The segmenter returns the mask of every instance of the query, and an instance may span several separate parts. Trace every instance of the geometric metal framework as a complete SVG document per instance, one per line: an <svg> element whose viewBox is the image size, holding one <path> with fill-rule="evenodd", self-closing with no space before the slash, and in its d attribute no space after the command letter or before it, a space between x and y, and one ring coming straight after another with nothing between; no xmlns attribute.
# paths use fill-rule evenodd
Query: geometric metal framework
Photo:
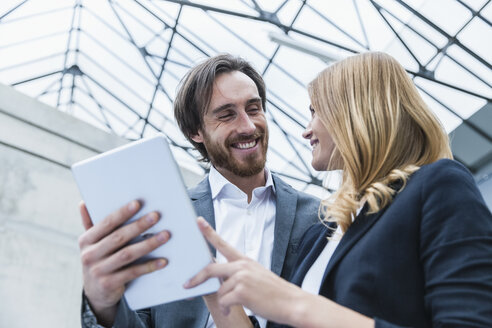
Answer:
<svg viewBox="0 0 492 328"><path fill-rule="evenodd" d="M166 134L180 164L202 171L208 170L205 165L196 161L198 154L180 133L172 114L172 104L179 81L190 67L207 57L223 52L243 56L261 72L267 84L267 115L270 131L268 166L298 188L319 194L324 176L310 167L311 149L301 134L309 119L309 100L304 87L327 65L325 54L334 54L339 58L370 50L385 51L397 58L405 67L430 108L437 114L449 133L462 123L492 144L490 133L468 119L479 109L490 105L492 93L492 4L488 1L442 0L438 1L364 0L341 1L275 0L234 0L222 1L152 0L117 1L89 0L58 1L2 0L0 7L0 83L4 83L103 129L132 140L160 132ZM290 47L271 38L271 34L279 34L302 47Z"/></svg>
<svg viewBox="0 0 492 328"><path fill-rule="evenodd" d="M492 138L492 104L490 103L485 106L476 112L466 120L467 124L462 124L453 131L450 136L452 140L452 150L454 157L464 163L477 178L477 184L483 175L492 174L492 144L490 141ZM471 127L478 127L480 133Z"/></svg>

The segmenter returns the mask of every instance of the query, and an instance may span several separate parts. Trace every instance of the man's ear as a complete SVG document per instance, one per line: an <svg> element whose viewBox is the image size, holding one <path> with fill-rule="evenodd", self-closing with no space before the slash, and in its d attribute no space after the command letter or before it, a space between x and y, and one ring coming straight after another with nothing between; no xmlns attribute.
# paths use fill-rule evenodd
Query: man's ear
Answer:
<svg viewBox="0 0 492 328"><path fill-rule="evenodd" d="M194 142L199 143L203 143L203 136L201 131L199 129L198 132L196 135L191 136L191 138Z"/></svg>

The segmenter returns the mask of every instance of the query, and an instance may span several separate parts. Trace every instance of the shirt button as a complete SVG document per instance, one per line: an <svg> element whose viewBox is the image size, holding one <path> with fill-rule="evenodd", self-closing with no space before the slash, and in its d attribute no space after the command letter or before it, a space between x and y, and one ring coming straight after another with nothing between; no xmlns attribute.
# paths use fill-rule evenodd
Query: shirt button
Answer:
<svg viewBox="0 0 492 328"><path fill-rule="evenodd" d="M247 215L251 215L251 211L248 209L247 211Z"/></svg>

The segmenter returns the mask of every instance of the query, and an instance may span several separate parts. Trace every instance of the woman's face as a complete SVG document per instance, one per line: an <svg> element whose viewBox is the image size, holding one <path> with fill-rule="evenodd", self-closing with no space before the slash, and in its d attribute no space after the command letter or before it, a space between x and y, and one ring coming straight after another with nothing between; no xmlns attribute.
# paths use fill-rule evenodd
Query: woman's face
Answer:
<svg viewBox="0 0 492 328"><path fill-rule="evenodd" d="M323 124L317 114L315 109L310 105L311 117L311 121L310 121L302 135L305 139L309 139L311 145L313 149L312 152L313 158L311 163L313 168L318 171L324 171L328 169L329 162L332 154L335 148L335 145L331 136L328 131Z"/></svg>

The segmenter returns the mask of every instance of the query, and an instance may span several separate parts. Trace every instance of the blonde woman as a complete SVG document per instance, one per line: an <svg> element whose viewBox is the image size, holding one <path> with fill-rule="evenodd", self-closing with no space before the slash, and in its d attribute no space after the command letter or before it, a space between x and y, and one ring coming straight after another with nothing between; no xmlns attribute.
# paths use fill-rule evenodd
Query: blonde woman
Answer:
<svg viewBox="0 0 492 328"><path fill-rule="evenodd" d="M317 170L343 169L342 184L338 191L323 203L321 210L322 223L313 226L306 232L299 247L297 267L289 283L237 252L220 239L205 221L199 219L199 226L210 243L230 261L225 264L211 264L186 284L192 287L213 276L222 278L224 282L218 293L207 300L212 314L232 326L227 320L240 317L241 305L270 320L270 327L290 326L301 327L492 327L492 218L469 172L452 158L447 136L441 125L424 103L406 72L396 60L383 53L366 53L348 58L325 69L308 87L311 104L312 119L303 135L313 146L312 166ZM249 322L241 321L237 325L249 326Z"/></svg>

